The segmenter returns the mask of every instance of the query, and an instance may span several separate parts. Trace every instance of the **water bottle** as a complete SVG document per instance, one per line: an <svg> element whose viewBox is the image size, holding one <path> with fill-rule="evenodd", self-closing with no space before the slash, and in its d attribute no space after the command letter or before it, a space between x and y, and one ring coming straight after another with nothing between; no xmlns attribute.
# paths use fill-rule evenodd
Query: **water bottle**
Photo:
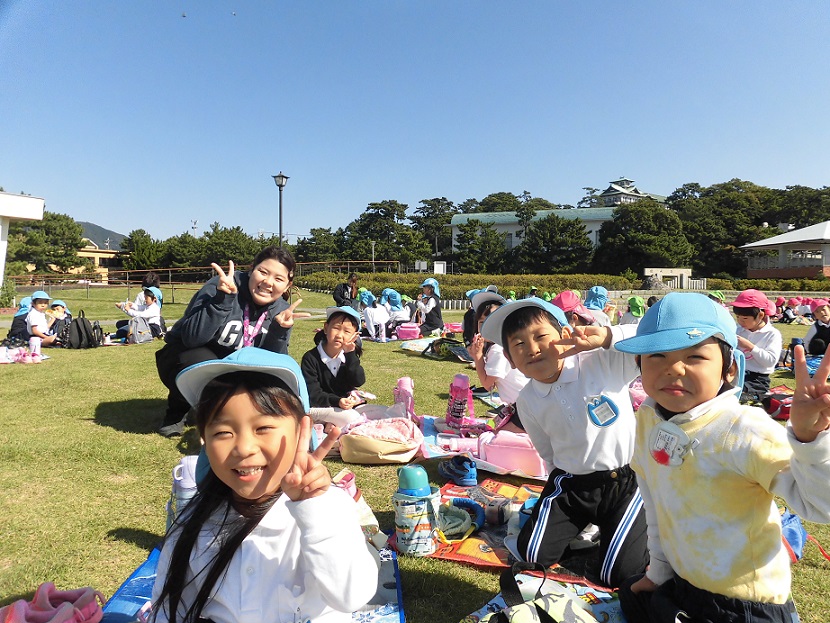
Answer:
<svg viewBox="0 0 830 623"><path fill-rule="evenodd" d="M167 506L167 528L169 529L173 522L179 515L193 496L194 496L197 490L196 468L198 457L197 455L183 457L177 465L172 469L172 486L170 499Z"/></svg>
<svg viewBox="0 0 830 623"><path fill-rule="evenodd" d="M421 465L406 465L398 468L398 480L399 486L392 498L395 515L396 549L403 554L422 557L434 553L437 547L438 537L437 533L438 529L439 489L430 486L426 471Z"/></svg>

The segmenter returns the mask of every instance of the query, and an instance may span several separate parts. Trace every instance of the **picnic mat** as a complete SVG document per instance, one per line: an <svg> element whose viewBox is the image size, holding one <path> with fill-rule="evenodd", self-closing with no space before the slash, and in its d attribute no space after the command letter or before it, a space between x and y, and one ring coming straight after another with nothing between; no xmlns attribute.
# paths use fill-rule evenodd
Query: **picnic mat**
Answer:
<svg viewBox="0 0 830 623"><path fill-rule="evenodd" d="M627 623L621 610L617 593L593 584L582 578L567 574L548 571L547 579L542 587L542 593L551 592L550 589L558 590L563 588L572 592L587 603L597 620L606 623ZM506 605L500 592L483 606L465 617L460 623L476 623L486 615L505 609ZM542 577L528 573L521 573L516 576L524 599L533 599Z"/></svg>
<svg viewBox="0 0 830 623"><path fill-rule="evenodd" d="M434 341L439 338L435 337L427 337L425 338L421 338L410 340L405 340L400 342L400 348L406 351L416 352L416 353L420 354Z"/></svg>
<svg viewBox="0 0 830 623"><path fill-rule="evenodd" d="M439 445L437 439L438 431L435 425L435 417L426 415L421 417L421 430L423 434L424 440L421 447L421 453L425 459L444 458L452 456L459 453L443 447ZM529 475L520 470L510 470L475 457L471 457L475 460L477 469L482 470L499 475L513 475L519 477L545 482L548 478Z"/></svg>

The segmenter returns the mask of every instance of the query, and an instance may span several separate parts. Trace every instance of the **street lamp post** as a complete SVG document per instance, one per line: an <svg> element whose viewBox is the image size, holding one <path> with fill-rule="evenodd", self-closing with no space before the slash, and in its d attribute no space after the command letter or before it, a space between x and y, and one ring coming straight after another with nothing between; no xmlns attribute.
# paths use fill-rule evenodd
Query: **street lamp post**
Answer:
<svg viewBox="0 0 830 623"><path fill-rule="evenodd" d="M289 177L285 175L281 172L277 175L272 176L279 189L279 246L282 247L283 243L283 189L285 186Z"/></svg>

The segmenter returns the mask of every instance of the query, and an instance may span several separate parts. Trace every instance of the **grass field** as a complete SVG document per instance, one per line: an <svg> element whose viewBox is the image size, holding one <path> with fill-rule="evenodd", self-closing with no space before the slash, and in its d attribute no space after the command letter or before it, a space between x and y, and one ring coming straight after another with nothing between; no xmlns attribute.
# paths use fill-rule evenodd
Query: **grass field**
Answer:
<svg viewBox="0 0 830 623"><path fill-rule="evenodd" d="M102 348L84 351L50 350L51 359L40 365L8 365L0 367L2 401L0 408L0 496L3 511L3 528L0 532L0 605L31 595L40 582L51 580L64 589L90 584L110 595L164 536L165 504L170 488L170 471L182 455L197 452L199 441L192 429L179 439L164 439L154 432L163 414L166 392L155 374L154 355L161 342L146 345ZM409 623L449 623L460 620L498 591L498 575L454 563L401 557L404 603ZM455 372L475 373L458 363L437 362L401 351L395 344L366 344L363 362L368 378L366 389L378 395L380 404L390 404L397 377L408 375L415 379L415 405L419 414L444 414L448 386ZM794 594L804 622L824 623L830 610L830 565L808 544L806 558L794 567ZM390 499L397 482L394 466L351 466L358 483L385 530L394 526ZM83 308L90 319L110 320L122 317L112 302L126 299L126 289L92 289L88 300L85 290L53 291L51 296L65 300L74 313ZM319 317L297 323L291 342L291 354L297 359L312 346L312 333L321 323ZM303 309L321 309L330 304L329 295L303 292ZM167 319L180 317L188 297L180 295L163 307ZM826 544L830 544L830 528L809 524L808 529ZM806 327L782 326L785 342L806 332ZM442 484L434 460L425 463L434 484ZM776 375L773 382L793 383L791 374ZM460 321L462 312L445 312L447 321ZM333 459L327 463L334 474L343 464Z"/></svg>

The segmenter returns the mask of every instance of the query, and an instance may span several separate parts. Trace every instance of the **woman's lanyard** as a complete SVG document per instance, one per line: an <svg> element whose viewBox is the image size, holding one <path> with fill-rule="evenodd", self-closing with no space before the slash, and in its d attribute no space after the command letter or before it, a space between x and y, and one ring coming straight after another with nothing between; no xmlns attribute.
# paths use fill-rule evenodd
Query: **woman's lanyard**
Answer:
<svg viewBox="0 0 830 623"><path fill-rule="evenodd" d="M267 309L261 313L256 323L253 327L250 327L249 314L249 307L247 304L243 310L243 347L248 347L253 345L256 337L259 333L263 323L268 313Z"/></svg>

